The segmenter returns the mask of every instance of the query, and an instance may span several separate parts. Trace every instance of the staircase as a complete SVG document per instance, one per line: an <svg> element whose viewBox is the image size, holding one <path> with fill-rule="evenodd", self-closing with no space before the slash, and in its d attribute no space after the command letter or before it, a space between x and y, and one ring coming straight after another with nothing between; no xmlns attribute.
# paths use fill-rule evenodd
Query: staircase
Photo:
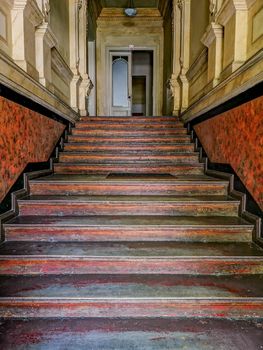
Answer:
<svg viewBox="0 0 263 350"><path fill-rule="evenodd" d="M229 195L227 181L207 176L186 130L175 117L130 117L83 117L72 131L51 175L30 180L30 196L18 200L19 216L4 224L5 240L0 247L0 337L4 349L229 349L259 349L263 342L263 250L252 242L253 225L239 217L240 202Z"/></svg>

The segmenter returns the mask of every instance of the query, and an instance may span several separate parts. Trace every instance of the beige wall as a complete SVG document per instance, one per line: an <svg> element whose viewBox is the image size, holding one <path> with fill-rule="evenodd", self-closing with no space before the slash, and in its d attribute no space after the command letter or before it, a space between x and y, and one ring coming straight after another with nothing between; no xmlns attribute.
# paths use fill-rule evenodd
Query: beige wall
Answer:
<svg viewBox="0 0 263 350"><path fill-rule="evenodd" d="M163 101L162 98L163 74L163 33L162 18L158 10L140 10L140 16L130 19L124 16L122 9L104 9L98 19L97 24L96 48L97 52L97 111L98 115L108 115L110 103L109 84L109 68L107 60L107 50L111 47L128 49L129 44L141 49L146 48L155 50L154 59L154 85L155 89L154 94L154 114L161 114Z"/></svg>
<svg viewBox="0 0 263 350"><path fill-rule="evenodd" d="M176 23L175 28L179 28L180 32L176 34L181 45L177 42L177 54L174 49L174 55L178 57L173 69L174 79L172 83L176 88L175 103L177 100L176 112L182 115L183 121L189 121L262 81L263 77L262 65L263 59L262 51L263 47L263 0L215 0L205 1L186 0L174 7L174 16ZM178 104L179 100L183 101L178 112ZM177 69L180 64L182 69Z"/></svg>
<svg viewBox="0 0 263 350"><path fill-rule="evenodd" d="M87 21L86 2L77 0L0 0L0 82L68 119L73 120L77 119L77 113L87 114L85 103L90 81L87 75L86 33ZM78 53L74 62L70 61L71 51Z"/></svg>
<svg viewBox="0 0 263 350"><path fill-rule="evenodd" d="M69 1L73 0L50 0L50 25L53 32L57 39L58 43L57 48L64 60L69 66L69 58L70 54L69 43Z"/></svg>
<svg viewBox="0 0 263 350"><path fill-rule="evenodd" d="M204 49L204 45L202 44L201 39L209 23L209 0L200 0L196 1L191 1L191 5L190 36L190 65L195 61L200 54L203 49Z"/></svg>

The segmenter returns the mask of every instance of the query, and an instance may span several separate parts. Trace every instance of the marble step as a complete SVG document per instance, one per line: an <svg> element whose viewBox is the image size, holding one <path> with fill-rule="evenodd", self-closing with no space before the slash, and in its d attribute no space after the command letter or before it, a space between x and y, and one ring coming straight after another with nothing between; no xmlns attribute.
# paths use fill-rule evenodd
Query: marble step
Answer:
<svg viewBox="0 0 263 350"><path fill-rule="evenodd" d="M242 219L238 217L216 217L212 216L208 217L158 216L78 216L73 217L35 216L19 216L4 224L5 238L10 241L49 241L53 242L58 241L100 241L104 242L111 241L143 241L147 242L162 241L171 242L175 241L198 242L246 242L251 241L252 237L253 226Z"/></svg>
<svg viewBox="0 0 263 350"><path fill-rule="evenodd" d="M73 135L68 135L68 142L84 143L83 142L92 144L93 145L103 144L118 145L126 145L135 146L138 144L143 144L147 145L148 144L157 143L160 145L165 144L163 145L169 144L168 145L176 143L190 143L191 139L190 135L172 135L155 136L157 135L151 136L147 135L141 136L132 136L130 137L126 135L125 137L119 136L121 135L116 136L114 134L110 135L77 135L79 136Z"/></svg>
<svg viewBox="0 0 263 350"><path fill-rule="evenodd" d="M52 175L28 181L29 183L30 193L34 195L59 195L63 193L65 195L154 195L167 195L171 196L182 195L186 196L199 195L227 195L229 183L225 181L203 175L199 176L179 176L175 177L171 176L156 176L116 175L103 176L81 175L74 175L52 174Z"/></svg>
<svg viewBox="0 0 263 350"><path fill-rule="evenodd" d="M150 117L140 116L134 116L130 117L124 116L85 116L81 117L79 122L105 122L110 124L115 122L122 123L138 123L136 122L145 123L152 123L156 122L158 123L167 122L177 122L180 120L176 117L172 116L154 116Z"/></svg>
<svg viewBox="0 0 263 350"><path fill-rule="evenodd" d="M242 245L235 249L232 244L232 249L228 256L226 253L227 249L222 242L215 250L215 247L210 245L203 245L191 243L182 247L179 242L178 247L183 249L176 248L176 242L172 248L161 246L166 253L162 256L159 244L151 244L143 243L142 248L139 243L133 245L130 243L106 243L108 242L82 244L80 249L80 244L76 248L76 244L71 242L64 243L63 246L49 244L54 248L41 250L39 245L37 250L34 244L27 244L25 249L20 254L14 251L14 247L12 242L7 242L0 247L0 275L56 275L79 274L139 274L200 275L227 275L236 274L244 275L257 274L255 275L263 274L263 250L255 246L247 245L245 249L240 249ZM7 244L9 244L9 251L13 249L13 253L9 254Z"/></svg>
<svg viewBox="0 0 263 350"><path fill-rule="evenodd" d="M215 312L217 318L188 318L184 317L176 318L134 318L128 319L124 317L118 318L105 318L101 317L94 319L76 319L72 318L64 319L48 319L42 318L26 319L3 319L0 325L1 343L4 350L17 350L26 349L39 350L72 349L84 350L88 349L97 350L175 350L210 350L214 349L221 350L244 350L244 344L248 344L247 350L259 350L262 344L262 336L263 320L258 318L248 318L239 320L228 318L220 318L220 312L218 307L218 313Z"/></svg>
<svg viewBox="0 0 263 350"><path fill-rule="evenodd" d="M104 163L99 164L97 163L90 163L60 162L54 164L54 169L55 173L60 174L107 174L111 173L136 174L158 174L189 175L204 175L204 164L195 162L196 163L174 163L170 162L168 163L163 162L159 164L155 162L143 161L137 161L135 162L131 162L131 164L121 163L113 163L109 162L108 164Z"/></svg>
<svg viewBox="0 0 263 350"><path fill-rule="evenodd" d="M94 144L82 142L72 142L64 144L64 151L69 152L69 151L86 152L98 152L96 153L102 152L107 153L116 152L119 154L146 154L144 155L151 154L171 154L183 152L194 152L194 144L190 143L167 144L161 144L161 145L157 143L153 144L137 144L139 143L131 144L110 144L112 143L106 144Z"/></svg>
<svg viewBox="0 0 263 350"><path fill-rule="evenodd" d="M150 154L148 155L143 153L141 154L128 154L108 153L86 152L63 152L59 154L59 162L90 163L121 163L127 164L139 162L143 162L142 165L147 165L147 161L148 163L157 165L170 162L172 164L176 164L181 163L186 164L190 163L199 162L199 153L177 153L169 155L165 154Z"/></svg>
<svg viewBox="0 0 263 350"><path fill-rule="evenodd" d="M19 214L25 216L35 215L46 216L67 216L100 215L116 215L120 216L125 215L159 216L163 215L180 216L238 216L240 202L228 196L158 196L101 196L83 196L48 195L44 196L40 195L32 195L18 201Z"/></svg>
<svg viewBox="0 0 263 350"><path fill-rule="evenodd" d="M6 317L6 307L9 307L9 317L19 318L24 317L78 317L121 317L126 306L125 316L130 318L139 317L179 317L183 315L188 317L207 316L218 317L217 311L221 307L225 317L263 317L263 275L198 276L191 275L75 275L47 276L24 276L0 277L1 288L0 295L0 317ZM249 302L252 307L251 313L246 309Z"/></svg>
<svg viewBox="0 0 263 350"><path fill-rule="evenodd" d="M161 121L157 122L135 121L118 122L113 121L109 122L105 121L96 121L92 120L90 121L80 121L76 123L75 127L78 129L95 129L93 128L102 129L106 129L106 130L110 129L114 131L115 130L130 130L128 129L135 130L145 130L164 129L169 128L167 129L182 128L183 126L182 122L176 121Z"/></svg>
<svg viewBox="0 0 263 350"><path fill-rule="evenodd" d="M187 135L187 129L183 127L179 127L172 129L165 128L155 129L147 130L149 129L135 130L131 127L130 130L125 127L121 130L113 130L109 127L104 129L99 129L93 128L92 130L89 128L81 128L83 129L73 128L72 131L72 135L76 135L93 136L95 135L108 136L114 135L116 138L116 136L129 137L137 137L141 136L142 137L149 136L176 135Z"/></svg>

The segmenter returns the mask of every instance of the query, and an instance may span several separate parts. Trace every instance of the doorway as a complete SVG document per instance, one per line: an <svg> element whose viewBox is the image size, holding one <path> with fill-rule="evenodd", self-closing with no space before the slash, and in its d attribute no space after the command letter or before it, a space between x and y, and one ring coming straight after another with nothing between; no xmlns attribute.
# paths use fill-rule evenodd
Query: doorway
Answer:
<svg viewBox="0 0 263 350"><path fill-rule="evenodd" d="M110 115L115 116L151 116L153 113L153 50L145 50L123 51L109 50L110 60L110 99L108 99L110 106Z"/></svg>

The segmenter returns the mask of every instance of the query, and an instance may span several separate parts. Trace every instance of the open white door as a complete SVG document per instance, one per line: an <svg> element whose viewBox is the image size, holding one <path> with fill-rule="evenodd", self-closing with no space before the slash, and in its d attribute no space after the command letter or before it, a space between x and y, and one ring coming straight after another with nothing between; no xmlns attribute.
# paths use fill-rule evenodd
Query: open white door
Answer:
<svg viewBox="0 0 263 350"><path fill-rule="evenodd" d="M111 79L111 116L131 116L132 102L132 57L130 52L110 52Z"/></svg>

